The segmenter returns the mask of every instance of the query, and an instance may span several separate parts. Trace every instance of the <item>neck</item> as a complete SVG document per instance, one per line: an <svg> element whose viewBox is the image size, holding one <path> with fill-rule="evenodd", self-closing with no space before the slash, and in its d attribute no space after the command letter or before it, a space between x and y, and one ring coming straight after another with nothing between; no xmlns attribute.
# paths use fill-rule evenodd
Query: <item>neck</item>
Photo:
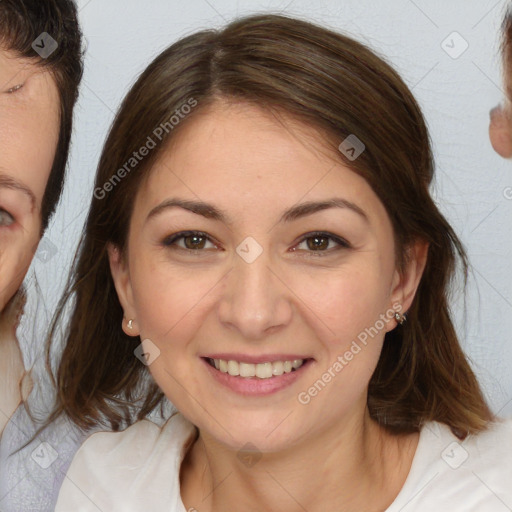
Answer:
<svg viewBox="0 0 512 512"><path fill-rule="evenodd" d="M24 366L15 332L16 317L9 316L5 311L0 314L0 436L11 415L12 415L21 401L21 393L20 384L24 374Z"/></svg>
<svg viewBox="0 0 512 512"><path fill-rule="evenodd" d="M192 509L208 512L239 509L269 511L292 510L314 512L329 510L358 511L383 511L392 503L402 487L409 472L419 437L417 433L403 436L393 436L376 424L365 409L356 419L340 423L316 436L285 451L275 453L253 454L252 458L243 457L200 432L198 439L189 451L182 464L181 479L182 497L187 510Z"/></svg>
<svg viewBox="0 0 512 512"><path fill-rule="evenodd" d="M4 310L0 312L0 435L12 415L22 400L21 385L25 371L23 360L16 335L16 327L24 305L25 298L23 292L18 292L7 305Z"/></svg>

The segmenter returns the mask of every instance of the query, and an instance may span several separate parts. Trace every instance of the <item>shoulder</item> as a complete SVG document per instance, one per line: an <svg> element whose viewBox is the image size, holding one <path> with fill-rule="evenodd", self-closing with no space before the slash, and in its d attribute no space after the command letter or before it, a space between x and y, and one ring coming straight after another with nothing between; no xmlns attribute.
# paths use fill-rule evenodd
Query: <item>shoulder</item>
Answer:
<svg viewBox="0 0 512 512"><path fill-rule="evenodd" d="M452 470L461 466L475 474L479 472L485 474L494 473L499 480L506 480L512 483L512 418L505 419L501 418L489 425L488 429L478 434L469 436L463 440L457 439L446 425L438 425L441 442L450 441L441 454L443 459Z"/></svg>
<svg viewBox="0 0 512 512"><path fill-rule="evenodd" d="M396 510L421 512L431 510L437 505L442 510L462 511L466 512L486 510L486 512L504 512L512 509L512 418L505 420L501 419L491 424L487 430L462 440L458 439L446 425L434 422L424 425L409 475L399 495L388 512L392 512Z"/></svg>
<svg viewBox="0 0 512 512"><path fill-rule="evenodd" d="M195 427L179 413L174 415L161 427L148 420L139 421L122 432L98 432L89 437L77 452L67 473L59 494L56 511L81 510L98 510L123 511L153 509L158 509L158 503L180 500L179 471L182 459L189 442L195 438Z"/></svg>
<svg viewBox="0 0 512 512"><path fill-rule="evenodd" d="M473 447L474 454L484 457L490 454L494 456L500 454L503 456L507 455L512 458L512 417L508 418L501 418L492 424L489 429L477 435L472 436L466 440L469 447ZM507 465L507 468L512 469L512 465Z"/></svg>

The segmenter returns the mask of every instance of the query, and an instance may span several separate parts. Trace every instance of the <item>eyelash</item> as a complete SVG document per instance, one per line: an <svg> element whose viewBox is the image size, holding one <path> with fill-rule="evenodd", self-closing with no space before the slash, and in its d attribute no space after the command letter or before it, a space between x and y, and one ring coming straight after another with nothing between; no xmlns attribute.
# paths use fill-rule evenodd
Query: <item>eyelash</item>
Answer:
<svg viewBox="0 0 512 512"><path fill-rule="evenodd" d="M315 232L306 233L297 244L297 246L308 240L316 237L321 238L326 238L338 244L338 247L334 249L320 250L316 251L312 250L306 252L310 253L308 257L324 257L332 254L332 253L341 249L348 249L352 247L347 241L333 234L326 232L315 231ZM203 232L197 231L184 231L168 236L162 241L162 245L170 249L176 250L182 250L195 255L199 255L199 253L204 252L204 249L190 249L173 245L179 240L194 236L206 239L213 244L218 245L210 236ZM295 247L292 251L296 251Z"/></svg>
<svg viewBox="0 0 512 512"><path fill-rule="evenodd" d="M339 246L331 249L314 251L315 250L307 251L311 257L324 257L330 255L334 252L344 249L350 249L351 247L350 243L344 239L328 232L317 231L313 232L307 233L299 240L298 245L308 240L316 237L321 238L325 238L336 243Z"/></svg>
<svg viewBox="0 0 512 512"><path fill-rule="evenodd" d="M14 93L20 89L25 85L23 84L18 84L5 91L10 94Z"/></svg>

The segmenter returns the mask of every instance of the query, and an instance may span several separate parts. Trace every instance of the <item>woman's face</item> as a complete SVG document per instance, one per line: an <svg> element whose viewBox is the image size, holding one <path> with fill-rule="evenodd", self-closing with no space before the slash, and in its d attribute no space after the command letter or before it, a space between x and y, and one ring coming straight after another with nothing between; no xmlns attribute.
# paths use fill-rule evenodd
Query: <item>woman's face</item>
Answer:
<svg viewBox="0 0 512 512"><path fill-rule="evenodd" d="M15 58L8 52L0 50L0 255L0 312L19 287L29 266L40 237L41 223L41 203L52 166L58 140L59 120L59 96L54 80L48 72L21 59Z"/></svg>
<svg viewBox="0 0 512 512"><path fill-rule="evenodd" d="M378 361L385 332L396 326L393 305L409 306L417 280L400 277L396 269L392 226L384 206L364 179L322 152L321 138L305 137L308 128L290 121L287 128L254 106L217 104L182 127L138 194L132 215L126 259L111 247L111 268L127 320L134 319L132 330L123 324L127 334L140 334L153 377L173 404L209 438L238 450L249 441L262 452L283 449L320 436L323 430L340 428L341 423L359 422L365 410L367 386ZM278 374L270 378L232 376L222 371L226 361L231 372L258 372L261 377ZM211 365L211 360L222 360L220 371ZM290 372L294 360L306 363ZM335 200L337 207L317 206Z"/></svg>

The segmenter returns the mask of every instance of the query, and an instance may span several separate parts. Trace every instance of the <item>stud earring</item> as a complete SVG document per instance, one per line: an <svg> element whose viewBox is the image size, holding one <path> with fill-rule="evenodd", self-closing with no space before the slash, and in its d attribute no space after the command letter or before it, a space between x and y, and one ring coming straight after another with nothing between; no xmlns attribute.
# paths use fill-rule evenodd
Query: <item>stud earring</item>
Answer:
<svg viewBox="0 0 512 512"><path fill-rule="evenodd" d="M403 315L398 312L396 312L395 315L395 320L396 320L398 324L403 325L407 318L405 312Z"/></svg>
<svg viewBox="0 0 512 512"><path fill-rule="evenodd" d="M127 323L127 328L131 330L132 328L133 330L133 321L131 318Z"/></svg>

